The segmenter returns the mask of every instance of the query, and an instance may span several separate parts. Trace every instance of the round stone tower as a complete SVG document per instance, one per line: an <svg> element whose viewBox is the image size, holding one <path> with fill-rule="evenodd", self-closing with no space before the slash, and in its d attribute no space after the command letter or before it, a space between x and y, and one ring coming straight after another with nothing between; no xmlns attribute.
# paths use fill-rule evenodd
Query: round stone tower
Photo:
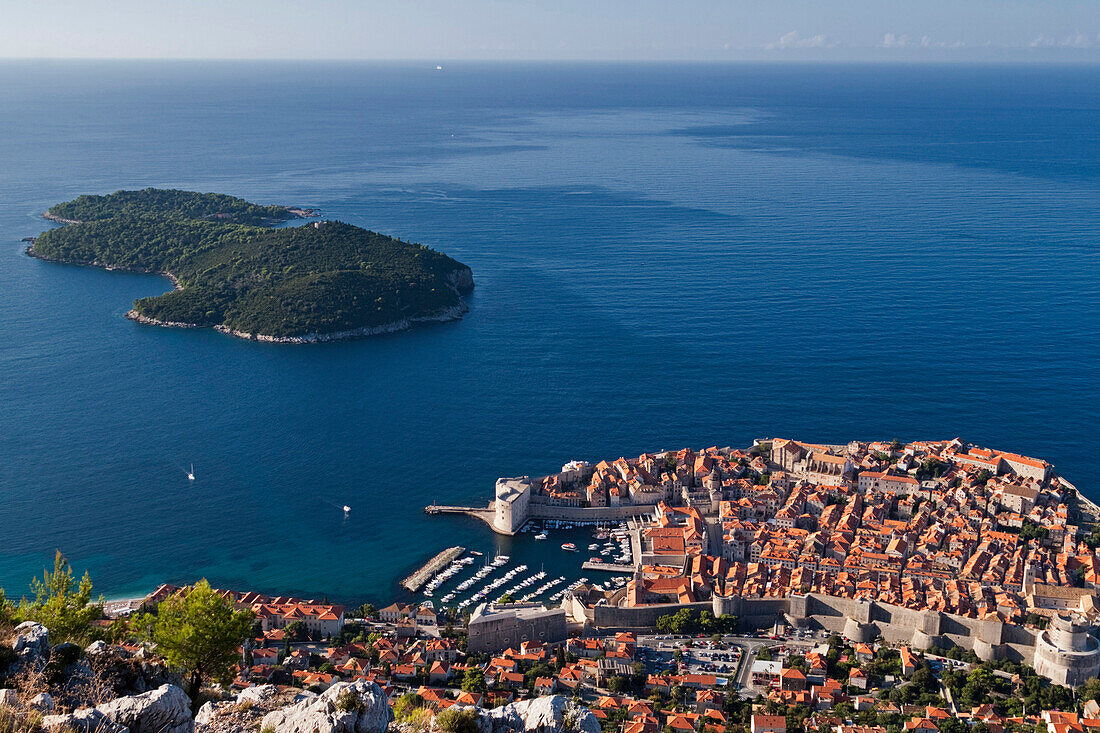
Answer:
<svg viewBox="0 0 1100 733"><path fill-rule="evenodd" d="M869 623L861 623L850 616L846 618L843 630L843 636L851 641L863 643L869 643L876 637L876 630L875 626Z"/></svg>
<svg viewBox="0 0 1100 733"><path fill-rule="evenodd" d="M1086 648L1088 641L1087 627L1079 618L1075 619L1069 615L1058 615L1053 618L1047 630L1052 645L1063 650L1080 651Z"/></svg>
<svg viewBox="0 0 1100 733"><path fill-rule="evenodd" d="M1037 673L1047 677L1057 684L1075 687L1100 673L1100 643L1097 638L1089 633L1089 627L1081 615L1059 614L1052 618L1049 627L1038 635L1035 648L1034 665Z"/></svg>

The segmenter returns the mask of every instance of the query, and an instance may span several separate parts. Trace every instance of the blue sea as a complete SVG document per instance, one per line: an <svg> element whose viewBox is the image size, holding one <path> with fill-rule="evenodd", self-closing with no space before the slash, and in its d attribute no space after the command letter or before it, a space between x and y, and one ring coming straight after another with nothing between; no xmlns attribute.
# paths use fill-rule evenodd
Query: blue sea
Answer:
<svg viewBox="0 0 1100 733"><path fill-rule="evenodd" d="M954 438L1046 458L1090 496L1100 498L1095 459L1100 420L1100 66L558 64L394 64L0 61L0 585L17 597L59 549L109 597L144 593L159 584L206 577L218 585L353 601L389 601L401 576L446 545L507 552L531 565L576 575L585 551L567 557L554 542L500 539L473 519L424 516L426 503L486 503L497 476L555 472L566 460L613 458L666 448L749 445L757 437L788 436L811 440ZM430 245L472 266L477 285L464 320L355 342L305 346L251 343L209 331L145 328L123 318L133 300L169 289L162 278L52 264L28 258L20 241L47 228L40 212L75 195L149 186L225 192L263 203L318 207L325 216Z"/></svg>

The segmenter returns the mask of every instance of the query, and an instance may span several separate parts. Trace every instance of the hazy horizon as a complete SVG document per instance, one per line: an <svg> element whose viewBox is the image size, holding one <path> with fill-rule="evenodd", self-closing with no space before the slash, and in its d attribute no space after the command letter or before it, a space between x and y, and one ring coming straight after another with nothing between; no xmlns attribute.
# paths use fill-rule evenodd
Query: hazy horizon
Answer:
<svg viewBox="0 0 1100 733"><path fill-rule="evenodd" d="M796 0L777 0L764 7L745 2L634 0L597 1L471 0L460 4L433 0L413 0L400 4L318 0L307 7L284 0L242 0L232 3L198 0L184 4L161 0L118 0L110 4L100 1L47 0L8 8L0 32L0 58L15 59L430 61L777 61L1100 62L1100 4L1093 0L974 0L963 3L932 0L913 6L869 0L835 0L828 4Z"/></svg>

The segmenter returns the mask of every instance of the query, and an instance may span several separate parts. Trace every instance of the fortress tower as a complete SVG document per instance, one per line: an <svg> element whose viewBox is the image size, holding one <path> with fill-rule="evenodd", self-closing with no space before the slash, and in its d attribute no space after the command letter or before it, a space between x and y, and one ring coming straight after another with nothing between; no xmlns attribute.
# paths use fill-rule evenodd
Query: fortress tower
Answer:
<svg viewBox="0 0 1100 733"><path fill-rule="evenodd" d="M1056 684L1075 687L1100 673L1100 643L1097 638L1089 633L1089 628L1083 617L1075 614L1060 614L1053 617L1049 627L1040 633L1036 640L1034 666L1038 674L1048 677Z"/></svg>
<svg viewBox="0 0 1100 733"><path fill-rule="evenodd" d="M521 529L527 520L531 489L530 477L524 476L516 478L501 478L497 480L495 489L493 529L502 534L513 535Z"/></svg>

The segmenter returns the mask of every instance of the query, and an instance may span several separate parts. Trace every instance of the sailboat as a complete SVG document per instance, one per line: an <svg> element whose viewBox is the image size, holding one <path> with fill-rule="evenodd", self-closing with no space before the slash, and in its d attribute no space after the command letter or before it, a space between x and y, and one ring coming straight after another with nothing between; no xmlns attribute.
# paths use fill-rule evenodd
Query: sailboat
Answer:
<svg viewBox="0 0 1100 733"><path fill-rule="evenodd" d="M195 475L193 465L192 463L189 471L187 475L189 480L192 481L196 480L195 479Z"/></svg>

